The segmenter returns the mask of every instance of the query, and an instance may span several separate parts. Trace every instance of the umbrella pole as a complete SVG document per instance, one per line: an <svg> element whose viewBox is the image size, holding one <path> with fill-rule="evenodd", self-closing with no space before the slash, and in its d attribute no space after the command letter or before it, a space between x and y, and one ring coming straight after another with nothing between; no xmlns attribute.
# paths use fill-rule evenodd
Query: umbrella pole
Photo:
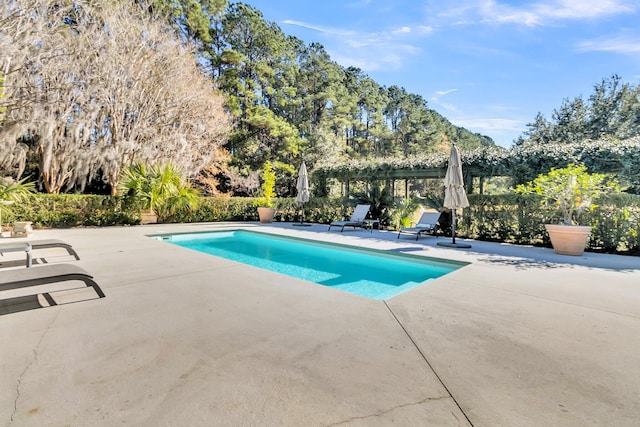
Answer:
<svg viewBox="0 0 640 427"><path fill-rule="evenodd" d="M291 224L294 226L311 226L310 222L309 224L304 222L305 216L304 202L301 206L300 223L294 222Z"/></svg>
<svg viewBox="0 0 640 427"><path fill-rule="evenodd" d="M451 209L451 214L452 214L451 218L452 220L451 224L452 236L452 243L446 242L438 242L437 245L439 246L459 248L471 248L471 245L464 243L456 243L456 209Z"/></svg>
<svg viewBox="0 0 640 427"><path fill-rule="evenodd" d="M456 228L456 208L452 209L452 243L455 244Z"/></svg>

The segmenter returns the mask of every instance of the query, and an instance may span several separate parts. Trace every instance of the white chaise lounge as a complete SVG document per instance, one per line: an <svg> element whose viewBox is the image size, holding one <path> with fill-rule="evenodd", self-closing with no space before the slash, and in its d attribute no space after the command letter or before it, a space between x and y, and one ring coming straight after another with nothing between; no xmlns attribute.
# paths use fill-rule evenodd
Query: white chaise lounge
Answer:
<svg viewBox="0 0 640 427"><path fill-rule="evenodd" d="M341 233L347 226L355 228L364 228L364 221L370 209L370 205L366 204L360 204L355 207L354 211L349 220L341 221L335 221L330 224L328 230L330 231L332 227L341 227Z"/></svg>
<svg viewBox="0 0 640 427"><path fill-rule="evenodd" d="M419 220L418 224L414 227L400 228L397 238L399 238L402 233L416 234L416 239L417 241L421 234L433 234L437 227L439 218L441 214L440 212L424 212Z"/></svg>

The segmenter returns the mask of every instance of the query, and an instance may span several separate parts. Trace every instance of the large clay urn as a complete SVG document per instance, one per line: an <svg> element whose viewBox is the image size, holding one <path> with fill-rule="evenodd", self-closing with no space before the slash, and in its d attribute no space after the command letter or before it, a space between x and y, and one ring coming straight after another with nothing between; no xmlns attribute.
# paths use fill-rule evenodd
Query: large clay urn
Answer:
<svg viewBox="0 0 640 427"><path fill-rule="evenodd" d="M551 242L556 253L566 255L578 256L582 255L590 237L591 227L587 226L568 225L556 224L546 224L545 227L549 235Z"/></svg>
<svg viewBox="0 0 640 427"><path fill-rule="evenodd" d="M258 207L257 209L258 211L259 219L261 223L271 223L273 219L275 213L275 209L274 208L262 207Z"/></svg>

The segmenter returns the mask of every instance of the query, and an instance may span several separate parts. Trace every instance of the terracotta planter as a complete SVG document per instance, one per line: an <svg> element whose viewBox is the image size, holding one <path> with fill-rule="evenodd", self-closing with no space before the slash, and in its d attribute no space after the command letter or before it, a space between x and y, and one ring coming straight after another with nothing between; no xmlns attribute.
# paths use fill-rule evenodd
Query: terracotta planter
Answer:
<svg viewBox="0 0 640 427"><path fill-rule="evenodd" d="M157 223L158 218L154 211L144 211L142 212L141 213L141 223L142 225L147 224L153 224Z"/></svg>
<svg viewBox="0 0 640 427"><path fill-rule="evenodd" d="M591 227L587 226L576 226L556 224L546 224L545 227L548 233L555 251L558 254L578 256L582 255L590 237Z"/></svg>
<svg viewBox="0 0 640 427"><path fill-rule="evenodd" d="M273 219L275 212L275 208L259 207L257 209L258 211L259 219L261 223L271 223Z"/></svg>

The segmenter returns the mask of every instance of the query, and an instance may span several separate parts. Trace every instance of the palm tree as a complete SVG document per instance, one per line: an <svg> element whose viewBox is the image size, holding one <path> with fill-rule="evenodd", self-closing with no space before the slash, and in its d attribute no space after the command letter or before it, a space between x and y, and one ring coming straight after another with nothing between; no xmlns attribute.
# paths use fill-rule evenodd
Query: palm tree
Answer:
<svg viewBox="0 0 640 427"><path fill-rule="evenodd" d="M142 209L154 212L160 221L164 220L182 210L193 209L198 205L198 191L192 188L183 176L181 170L172 164L147 166L142 163L136 163L124 171L120 187L121 193L132 198L141 205Z"/></svg>
<svg viewBox="0 0 640 427"><path fill-rule="evenodd" d="M9 177L0 178L0 200L4 200L16 202L20 202L26 199L31 194L35 192L35 184L32 182L26 182L27 178L25 178L19 181L15 181Z"/></svg>
<svg viewBox="0 0 640 427"><path fill-rule="evenodd" d="M5 202L0 204L0 237L2 230L2 209L5 204L9 204L15 202L22 202L31 194L35 192L35 184L32 182L26 182L27 178L15 182L11 177L0 178L0 202Z"/></svg>

